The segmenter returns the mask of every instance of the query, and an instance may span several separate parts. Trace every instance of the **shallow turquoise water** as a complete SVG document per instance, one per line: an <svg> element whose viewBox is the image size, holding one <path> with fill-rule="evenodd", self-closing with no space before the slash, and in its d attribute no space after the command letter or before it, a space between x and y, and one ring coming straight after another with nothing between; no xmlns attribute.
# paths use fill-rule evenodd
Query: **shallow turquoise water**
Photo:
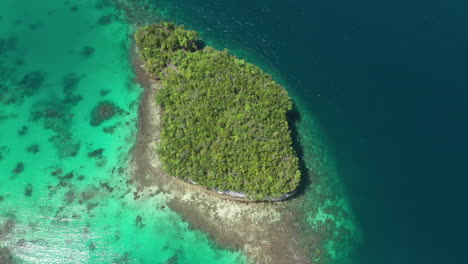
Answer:
<svg viewBox="0 0 468 264"><path fill-rule="evenodd" d="M129 152L135 139L138 101L142 89L135 83L128 56L132 28L111 2L94 0L70 1L49 0L45 1L5 0L0 3L0 246L9 249L20 263L244 263L244 257L238 253L219 248L202 233L190 229L181 217L167 208L163 195L150 195L154 190L149 190L140 198L135 197L131 184L127 184ZM102 102L108 103L101 110L104 120L92 120L92 111Z"/></svg>

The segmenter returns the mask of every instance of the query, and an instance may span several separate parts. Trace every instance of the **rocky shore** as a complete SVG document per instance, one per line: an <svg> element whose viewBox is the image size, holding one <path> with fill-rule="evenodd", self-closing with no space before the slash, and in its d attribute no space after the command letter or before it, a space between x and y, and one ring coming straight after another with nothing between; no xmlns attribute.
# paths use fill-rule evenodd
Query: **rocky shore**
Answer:
<svg viewBox="0 0 468 264"><path fill-rule="evenodd" d="M161 109L155 102L155 95L161 87L161 83L151 78L145 70L136 50L132 47L132 61L137 80L144 88L141 98L139 113L139 129L132 159L133 177L132 181L137 185L140 191L150 187L156 188L167 196L167 203L170 208L182 215L193 228L207 232L214 241L233 250L239 250L246 254L253 263L283 264L288 263L311 263L307 251L303 246L300 229L299 214L287 206L288 202L262 203L246 203L244 198L227 197L226 195L177 179L164 172L155 149L160 139L160 119Z"/></svg>

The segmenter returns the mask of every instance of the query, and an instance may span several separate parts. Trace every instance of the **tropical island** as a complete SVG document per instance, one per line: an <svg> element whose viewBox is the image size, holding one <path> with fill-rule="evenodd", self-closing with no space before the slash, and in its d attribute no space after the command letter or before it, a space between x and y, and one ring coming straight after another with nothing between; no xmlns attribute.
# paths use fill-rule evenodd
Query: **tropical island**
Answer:
<svg viewBox="0 0 468 264"><path fill-rule="evenodd" d="M271 76L254 65L237 58L226 51L219 51L203 44L195 31L187 30L172 23L159 23L140 28L135 35L136 44L145 64L145 68L154 78L162 83L162 88L157 92L156 101L162 108L160 141L157 150L164 170L169 174L178 178L225 194L257 200L279 200L290 196L297 189L301 177L297 157L293 149L287 114L292 108L292 102L284 88L272 80Z"/></svg>

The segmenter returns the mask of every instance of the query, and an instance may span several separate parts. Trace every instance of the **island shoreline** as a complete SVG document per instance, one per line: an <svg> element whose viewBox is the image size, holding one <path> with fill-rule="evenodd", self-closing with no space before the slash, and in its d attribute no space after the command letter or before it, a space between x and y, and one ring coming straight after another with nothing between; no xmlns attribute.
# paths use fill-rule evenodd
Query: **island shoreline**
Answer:
<svg viewBox="0 0 468 264"><path fill-rule="evenodd" d="M143 67L143 63L136 49L135 45L131 45L131 61L135 75L135 80L143 86L143 90L140 100L137 138L132 154L131 167L133 176L131 181L136 184L138 191L144 191L149 188L155 188L157 193L163 193L167 199L167 205L173 210L181 215L193 228L206 232L215 242L232 250L240 250L254 263L282 264L287 263L310 263L307 251L301 242L298 214L283 202L253 202L249 200L226 196L200 186L191 184L166 174L163 170L155 149L161 132L160 121L161 108L155 103L155 95L161 83L153 79Z"/></svg>

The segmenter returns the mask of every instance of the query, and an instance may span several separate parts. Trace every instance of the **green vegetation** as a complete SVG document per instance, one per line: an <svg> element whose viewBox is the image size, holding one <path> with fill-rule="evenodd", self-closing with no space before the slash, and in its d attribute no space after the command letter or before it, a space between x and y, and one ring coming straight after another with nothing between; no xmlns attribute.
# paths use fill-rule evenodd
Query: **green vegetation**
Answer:
<svg viewBox="0 0 468 264"><path fill-rule="evenodd" d="M198 32L185 30L182 26L177 26L172 23L160 23L162 24L153 25L142 28L134 35L140 52L142 54L145 61L145 68L156 78L160 79L160 75L167 65L171 63L175 57L181 56L184 52L197 50Z"/></svg>
<svg viewBox="0 0 468 264"><path fill-rule="evenodd" d="M162 80L163 88L158 93L156 100L163 108L161 142L158 148L164 168L168 173L185 180L190 180L207 187L246 193L251 199L277 198L296 189L300 180L298 160L293 150L286 114L292 108L292 104L284 88L273 81L271 76L261 71L258 67L232 56L226 51L219 51L209 47L197 49L198 37L197 33L171 23L162 23L141 28L135 35L137 45L146 63L147 68L153 76Z"/></svg>

